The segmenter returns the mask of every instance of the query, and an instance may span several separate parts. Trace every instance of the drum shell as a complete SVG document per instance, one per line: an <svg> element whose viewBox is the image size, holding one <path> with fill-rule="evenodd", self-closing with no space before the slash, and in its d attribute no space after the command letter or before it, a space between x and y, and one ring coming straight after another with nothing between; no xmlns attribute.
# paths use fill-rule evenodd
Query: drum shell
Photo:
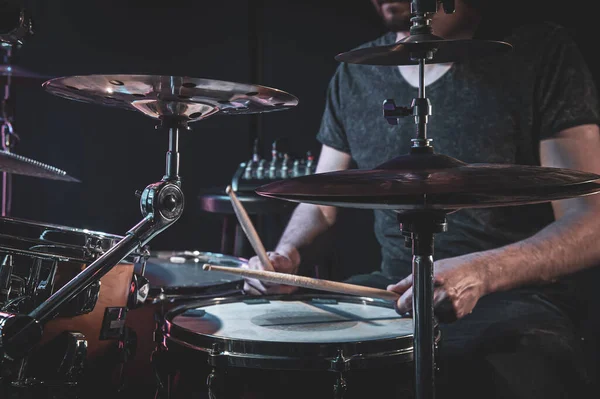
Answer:
<svg viewBox="0 0 600 399"><path fill-rule="evenodd" d="M87 355L88 361L93 362L112 348L116 349L117 337L101 339L104 316L107 308L121 308L123 313L123 324L125 323L130 286L134 267L134 263L120 263L114 267L101 278L98 298L92 311L82 315L67 317L59 315L45 324L43 336L40 346L46 344L64 331L75 331L84 334L88 343ZM60 279L58 289L67 282Z"/></svg>
<svg viewBox="0 0 600 399"><path fill-rule="evenodd" d="M209 398L208 380L215 376L210 390L215 399L248 398L278 399L283 398L334 398L334 390L341 374L337 372L311 369L298 370L249 368L220 366L212 367L207 352L192 350L184 345L166 340L167 350L155 352L153 356L154 367L158 376L168 389L170 399ZM347 388L343 399L362 399L370 397L384 397L409 399L414 398L414 373L413 362L402 362L389 365L346 371L343 375Z"/></svg>

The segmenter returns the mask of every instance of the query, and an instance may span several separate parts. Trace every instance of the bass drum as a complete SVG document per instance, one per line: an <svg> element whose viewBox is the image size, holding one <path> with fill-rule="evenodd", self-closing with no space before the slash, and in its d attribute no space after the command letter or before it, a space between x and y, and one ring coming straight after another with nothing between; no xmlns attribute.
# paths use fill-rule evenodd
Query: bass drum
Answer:
<svg viewBox="0 0 600 399"><path fill-rule="evenodd" d="M123 374L126 391L141 396L143 391L150 395L155 392L157 380L151 362L152 354L156 348L155 331L162 324L164 314L175 307L193 300L226 297L242 293L244 281L241 277L220 272L206 271L202 268L205 263L222 266L237 268L247 263L246 259L213 252L189 251L153 251L145 264L135 264L135 272L149 281L149 295L142 306L129 312L127 318L126 325L134 337L133 353L124 365Z"/></svg>
<svg viewBox="0 0 600 399"><path fill-rule="evenodd" d="M324 294L320 295L299 294L301 295L253 297L242 296L192 302L175 308L166 314L162 330L162 345L156 355L157 372L161 381L159 397L175 399L192 398L356 398L375 397L413 398L413 320L396 313L392 303L376 299Z"/></svg>

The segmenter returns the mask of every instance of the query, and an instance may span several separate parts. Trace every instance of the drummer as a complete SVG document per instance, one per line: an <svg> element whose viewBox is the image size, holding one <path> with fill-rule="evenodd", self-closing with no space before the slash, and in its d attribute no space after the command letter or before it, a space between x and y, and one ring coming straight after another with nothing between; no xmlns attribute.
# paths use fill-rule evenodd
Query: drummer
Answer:
<svg viewBox="0 0 600 399"><path fill-rule="evenodd" d="M600 196L591 196L537 205L462 210L448 215L448 231L435 235L435 304L449 300L458 320L441 325L443 344L441 369L452 383L437 390L441 397L558 398L584 396L593 380L585 368L574 320L578 308L568 284L570 277L583 270L595 267L600 262ZM479 0L457 0L455 14L437 13L432 20L433 33L447 39L484 38L505 40L514 46L512 53L489 60L426 65L425 74L426 91L435 112L428 125L435 151L469 163L508 163L570 168L600 174L600 115L595 83L582 55L564 28L553 23L528 23L512 27L494 13L495 2ZM341 63L330 81L322 121L317 137L322 144L317 173L348 169L354 161L359 168L368 169L409 151L415 127L412 117L399 121L400 126L389 126L381 115L381 100L393 97L398 104L410 104L418 89L418 66L381 67ZM382 261L380 271L353 276L348 282L392 290L402 295L396 304L400 313L412 310L411 249L406 247L393 211L376 210L374 231L381 246ZM297 274L303 250L336 222L336 208L301 203L296 209L276 248L268 254L276 271ZM390 32L360 47L389 45L409 34L411 2L407 1L371 0ZM295 287L274 285L247 278L244 289L250 294L292 293ZM265 269L257 257L250 259L248 268Z"/></svg>

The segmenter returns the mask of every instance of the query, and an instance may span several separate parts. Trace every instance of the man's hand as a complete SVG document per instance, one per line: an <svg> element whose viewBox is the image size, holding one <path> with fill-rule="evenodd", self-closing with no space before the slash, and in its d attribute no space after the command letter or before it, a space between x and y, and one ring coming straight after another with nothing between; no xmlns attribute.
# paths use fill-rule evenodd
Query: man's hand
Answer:
<svg viewBox="0 0 600 399"><path fill-rule="evenodd" d="M445 304L450 304L449 308L455 314L451 316L445 315L444 320L459 319L471 312L480 298L488 293L487 269L491 261L489 257L482 253L473 253L467 255L436 261L434 265L434 276L433 280L434 286L434 307L438 309ZM396 305L399 314L412 313L413 299L413 274L395 284L390 285L386 288L401 295Z"/></svg>
<svg viewBox="0 0 600 399"><path fill-rule="evenodd" d="M253 270L261 270L274 271L284 273L293 274L297 273L298 267L289 257L283 254L275 252L266 252L273 267L273 269L263 264L257 256L250 258L248 264L241 267ZM299 288L295 286L280 285L273 283L265 282L255 279L249 278L245 278L244 289L245 292L252 295L273 294L288 294L295 291Z"/></svg>

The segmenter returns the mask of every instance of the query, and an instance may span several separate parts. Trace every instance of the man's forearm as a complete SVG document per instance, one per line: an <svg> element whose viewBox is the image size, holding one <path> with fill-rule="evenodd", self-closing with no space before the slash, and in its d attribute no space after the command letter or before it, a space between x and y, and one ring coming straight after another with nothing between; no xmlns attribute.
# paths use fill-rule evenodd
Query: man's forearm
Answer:
<svg viewBox="0 0 600 399"><path fill-rule="evenodd" d="M334 222L334 216L329 215L328 219L319 206L308 204L300 204L294 211L286 228L283 233L277 246L276 251L289 257L296 266L300 263L300 257L299 250L313 242L318 236L326 231ZM336 212L330 212L334 215Z"/></svg>
<svg viewBox="0 0 600 399"><path fill-rule="evenodd" d="M564 276L600 264L600 213L597 209L574 213L564 216L529 238L500 248L480 253L486 268L486 277L488 284L487 293L506 290L526 285L546 284L555 281Z"/></svg>

